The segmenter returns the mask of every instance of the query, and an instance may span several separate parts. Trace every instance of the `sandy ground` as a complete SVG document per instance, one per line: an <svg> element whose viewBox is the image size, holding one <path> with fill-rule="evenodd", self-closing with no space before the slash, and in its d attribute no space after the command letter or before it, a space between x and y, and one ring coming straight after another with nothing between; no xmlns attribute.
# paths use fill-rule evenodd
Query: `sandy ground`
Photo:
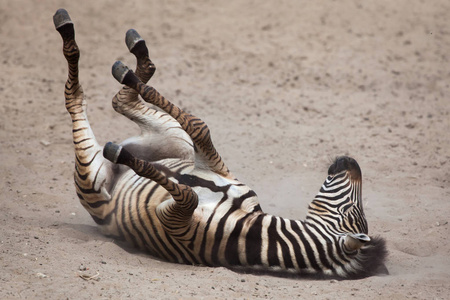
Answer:
<svg viewBox="0 0 450 300"><path fill-rule="evenodd" d="M449 69L450 31L450 3L446 1L349 1L274 1L264 4L260 1L48 1L0 0L0 175L0 298L57 299L203 299L303 298L332 299L450 299L450 73ZM72 178L74 160L70 119L64 107L63 90L67 72L60 35L53 29L52 16L60 6L67 9L76 25L78 43L81 49L81 79L89 104L89 118L100 143L122 140L137 133L136 125L113 111L110 100L120 87L110 74L111 65L118 58L131 65L135 62L123 43L126 29L136 28L146 40L158 70L152 82L161 93L208 123L216 146L232 171L258 193L265 212L298 219L304 218L307 204L319 189L332 157L344 154L353 156L360 163L364 176L364 199L370 234L387 238L389 253L387 265L391 275L354 281L307 280L240 274L224 269L171 264L123 247L115 241L101 235L76 198ZM79 275L99 275L94 280L84 281Z"/></svg>

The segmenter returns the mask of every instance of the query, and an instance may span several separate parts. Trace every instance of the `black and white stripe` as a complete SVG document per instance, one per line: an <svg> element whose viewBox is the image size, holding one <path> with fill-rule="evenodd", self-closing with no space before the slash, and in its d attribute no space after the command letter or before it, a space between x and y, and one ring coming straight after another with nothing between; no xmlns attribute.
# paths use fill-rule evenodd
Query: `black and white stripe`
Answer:
<svg viewBox="0 0 450 300"><path fill-rule="evenodd" d="M113 65L113 74L124 86L113 99L114 109L136 123L143 130L140 136L130 138L120 145L109 143L103 148L97 143L86 114L86 103L78 77L79 50L75 40L74 26L66 10L58 10L54 17L55 26L63 38L63 52L67 60L69 72L65 88L66 108L72 118L72 130L75 153L75 188L81 203L106 234L122 237L131 244L167 261L188 264L201 264L284 274L314 274L350 278L356 278L373 275L382 270L386 252L384 239L369 237L367 224L363 209L361 193L361 171L356 161L347 157L338 158L329 168L328 176L314 200L310 204L305 221L290 220L264 213L261 209L255 192L233 176L212 143L209 129L202 120L184 111L162 96L152 87L145 84L155 72L155 67L150 60L144 40L133 29L127 32L127 46L137 59L136 74L119 62Z"/></svg>

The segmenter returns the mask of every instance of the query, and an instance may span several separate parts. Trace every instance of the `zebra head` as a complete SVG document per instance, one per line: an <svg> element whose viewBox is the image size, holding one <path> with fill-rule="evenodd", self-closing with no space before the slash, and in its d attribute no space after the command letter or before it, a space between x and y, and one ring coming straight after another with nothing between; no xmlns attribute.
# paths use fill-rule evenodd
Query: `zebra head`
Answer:
<svg viewBox="0 0 450 300"><path fill-rule="evenodd" d="M345 237L347 247L354 250L358 249L366 242L371 241L367 235L368 231L367 221L364 214L363 207L361 189L362 191L362 175L361 170L357 162L352 158L344 156L337 158L329 168L328 175L319 192L309 206L307 218L307 222L319 226L329 234L337 236Z"/></svg>

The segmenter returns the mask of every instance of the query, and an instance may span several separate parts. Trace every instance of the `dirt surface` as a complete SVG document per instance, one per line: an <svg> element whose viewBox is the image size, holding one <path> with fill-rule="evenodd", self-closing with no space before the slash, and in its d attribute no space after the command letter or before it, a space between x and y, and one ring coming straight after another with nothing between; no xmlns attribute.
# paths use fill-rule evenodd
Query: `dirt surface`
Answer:
<svg viewBox="0 0 450 300"><path fill-rule="evenodd" d="M0 298L57 299L143 299L251 299L256 298L283 299L301 298L334 299L448 299L450 294L450 75L449 67L450 31L450 3L446 1L333 1L220 1L50 1L0 0L0 156L0 267ZM346 154L358 160L363 171L364 201L370 234L386 237L389 253L387 264L391 275L354 281L291 279L236 273L226 269L170 264L126 248L99 233L94 223L78 202L73 184L74 157L71 136L71 121L65 109L63 91L68 69L62 53L62 42L52 23L52 15L60 7L66 7L75 23L78 43L82 51L80 75L89 105L88 115L99 142L120 141L139 132L134 124L113 111L110 100L121 87L110 74L112 64L117 58L133 66L134 60L123 43L126 30L134 27L146 39L157 71L152 83L163 95L206 121L210 127L216 147L232 171L258 193L263 211L291 218L304 218L307 205L325 179L328 166L333 157ZM95 277L85 281L80 275Z"/></svg>

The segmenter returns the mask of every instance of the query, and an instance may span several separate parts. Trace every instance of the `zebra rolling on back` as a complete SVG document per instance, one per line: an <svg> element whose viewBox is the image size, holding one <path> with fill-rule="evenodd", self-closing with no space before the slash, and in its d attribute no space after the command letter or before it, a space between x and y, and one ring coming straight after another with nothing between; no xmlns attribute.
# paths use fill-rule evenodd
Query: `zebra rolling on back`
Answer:
<svg viewBox="0 0 450 300"><path fill-rule="evenodd" d="M361 190L361 171L356 161L348 157L339 157L329 168L328 175L319 192L309 206L306 221L290 220L264 213L261 209L254 191L239 181L228 169L212 143L208 126L200 119L185 112L160 95L153 87L146 85L156 70L150 59L145 42L135 30L129 30L126 35L126 44L138 61L135 73L118 61L113 65L113 76L124 86L112 99L114 109L136 123L141 128L141 135L124 140L120 145L109 143L102 147L97 143L86 114L86 104L78 76L79 49L75 41L74 26L66 10L60 8L54 16L55 27L63 38L63 52L68 64L69 73L65 88L66 108L72 118L75 153L75 187L81 203L105 234L119 237L155 256L171 262L212 266L225 266L231 268L285 274L330 276L344 278L360 278L388 271L383 267L386 254L385 243L382 238L368 236L368 228L363 209Z"/></svg>

